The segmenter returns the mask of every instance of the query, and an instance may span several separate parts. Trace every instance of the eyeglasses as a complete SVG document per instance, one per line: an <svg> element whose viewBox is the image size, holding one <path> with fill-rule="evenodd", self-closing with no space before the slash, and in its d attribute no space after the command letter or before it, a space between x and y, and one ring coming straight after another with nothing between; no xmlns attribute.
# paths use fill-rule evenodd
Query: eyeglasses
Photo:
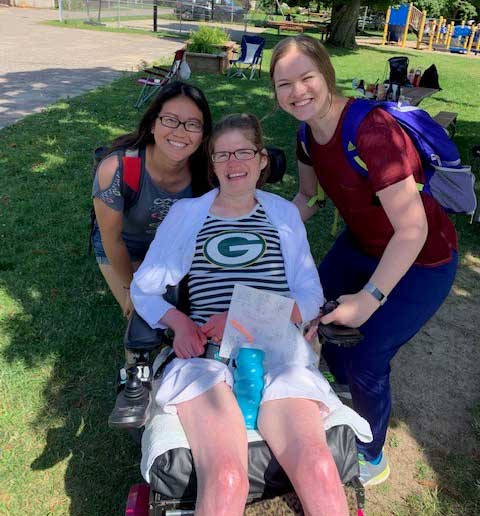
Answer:
<svg viewBox="0 0 480 516"><path fill-rule="evenodd" d="M198 121L194 120L188 120L183 122L174 117L165 115L166 116L159 115L157 118L159 119L161 124L166 127L173 129L177 128L181 125L183 125L185 130L189 132L197 133L201 133L203 130L203 124Z"/></svg>
<svg viewBox="0 0 480 516"><path fill-rule="evenodd" d="M256 149L241 149L231 152L227 151L223 151L214 153L211 156L212 161L215 163L227 162L230 158L233 155L237 160L244 161L253 159L256 155L260 151Z"/></svg>

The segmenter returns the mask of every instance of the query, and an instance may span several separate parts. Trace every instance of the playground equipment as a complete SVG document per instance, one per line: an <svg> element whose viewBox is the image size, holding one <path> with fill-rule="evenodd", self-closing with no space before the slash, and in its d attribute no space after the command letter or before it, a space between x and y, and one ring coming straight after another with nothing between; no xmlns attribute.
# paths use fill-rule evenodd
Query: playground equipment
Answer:
<svg viewBox="0 0 480 516"><path fill-rule="evenodd" d="M433 19L427 22L427 14L425 10L421 11L411 3L406 3L395 7L389 7L387 11L382 40L382 46L389 42L396 42L403 48L405 46L409 29L411 29L417 34L416 49L420 49L422 44L427 45L428 50L441 50L465 54L472 52L476 54L480 53L480 25L465 26L465 22L456 26L453 21L449 23L442 17L437 21Z"/></svg>
<svg viewBox="0 0 480 516"><path fill-rule="evenodd" d="M402 48L405 47L409 28L413 29L417 34L417 47L418 49L422 40L425 27L426 19L427 14L425 10L421 11L413 5L413 3L403 4L397 7L389 7L387 11L382 40L382 46L387 42L397 42Z"/></svg>
<svg viewBox="0 0 480 516"><path fill-rule="evenodd" d="M434 43L428 48L443 51L448 51L452 53L468 54L473 52L477 55L480 51L480 27L477 25L466 26L464 21L460 25L456 25L453 21L449 23L441 18L435 32Z"/></svg>

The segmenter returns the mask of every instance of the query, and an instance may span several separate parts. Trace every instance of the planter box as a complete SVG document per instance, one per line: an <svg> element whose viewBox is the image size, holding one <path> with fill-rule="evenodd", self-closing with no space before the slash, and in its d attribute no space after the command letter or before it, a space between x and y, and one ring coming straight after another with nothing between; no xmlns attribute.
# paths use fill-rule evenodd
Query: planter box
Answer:
<svg viewBox="0 0 480 516"><path fill-rule="evenodd" d="M211 73L222 74L227 67L225 65L226 58L224 54L219 54L217 55L213 54L195 53L185 52L186 60L193 74L194 73Z"/></svg>
<svg viewBox="0 0 480 516"><path fill-rule="evenodd" d="M212 54L185 52L186 60L192 72L223 74L229 67L229 60L235 59L233 51L236 45L236 42L228 42L224 45L219 45L219 54Z"/></svg>

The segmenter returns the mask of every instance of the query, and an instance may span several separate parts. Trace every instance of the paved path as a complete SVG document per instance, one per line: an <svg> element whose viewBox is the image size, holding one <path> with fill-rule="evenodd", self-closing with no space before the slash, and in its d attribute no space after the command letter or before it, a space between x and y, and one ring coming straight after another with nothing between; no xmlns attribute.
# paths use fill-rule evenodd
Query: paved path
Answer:
<svg viewBox="0 0 480 516"><path fill-rule="evenodd" d="M173 55L174 51L182 46L182 42L154 38L149 36L121 34L46 26L38 23L43 20L58 19L58 12L51 10L29 9L0 7L0 128L10 125L28 114L41 111L46 106L64 97L77 95L111 81L121 75L123 71L135 71L142 60L149 62Z"/></svg>

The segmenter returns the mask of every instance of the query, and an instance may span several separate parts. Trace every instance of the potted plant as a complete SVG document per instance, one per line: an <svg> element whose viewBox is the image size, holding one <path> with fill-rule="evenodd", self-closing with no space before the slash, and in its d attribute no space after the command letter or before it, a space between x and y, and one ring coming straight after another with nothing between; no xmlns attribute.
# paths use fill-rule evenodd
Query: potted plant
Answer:
<svg viewBox="0 0 480 516"><path fill-rule="evenodd" d="M229 41L229 37L227 33L218 27L208 27L204 26L195 31L191 31L190 38L187 42L186 59L190 68L194 72L223 73L229 66L229 60L233 59L233 52L236 45L234 41Z"/></svg>

